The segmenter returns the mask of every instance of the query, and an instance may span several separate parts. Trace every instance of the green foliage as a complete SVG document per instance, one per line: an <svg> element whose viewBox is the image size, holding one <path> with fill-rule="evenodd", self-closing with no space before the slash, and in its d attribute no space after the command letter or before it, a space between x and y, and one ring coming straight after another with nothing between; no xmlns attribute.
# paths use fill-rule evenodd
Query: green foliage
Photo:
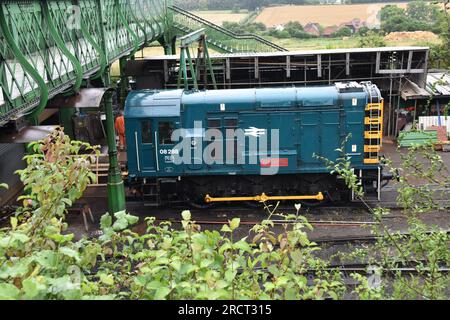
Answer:
<svg viewBox="0 0 450 320"><path fill-rule="evenodd" d="M241 10L238 4L235 4L232 9L232 13L240 13L240 9Z"/></svg>
<svg viewBox="0 0 450 320"><path fill-rule="evenodd" d="M89 166L98 151L89 145L71 140L59 128L43 141L30 144L29 148L35 153L25 157L28 167L18 172L27 193L19 198L23 203L23 207L19 209L16 216L11 218L11 229L0 230L0 297L7 299L82 299L82 285L86 280L82 271L93 261L89 257L95 249L92 245L83 246L83 241L74 243L72 234L63 234L68 227L63 221L67 208L81 196L88 183L95 178L90 171Z"/></svg>
<svg viewBox="0 0 450 320"><path fill-rule="evenodd" d="M443 30L441 35L442 43L431 48L430 55L430 64L435 68L443 68L450 69L450 16L447 14L441 23L440 28Z"/></svg>
<svg viewBox="0 0 450 320"><path fill-rule="evenodd" d="M358 38L358 46L363 48L365 47L369 48L378 47L382 47L386 46L386 42L385 42L384 38L377 33L373 31L369 31L363 35L361 33L361 37Z"/></svg>
<svg viewBox="0 0 450 320"><path fill-rule="evenodd" d="M266 30L266 28L264 24L260 23L245 23L230 22L224 21L222 25L225 28L237 34L253 33L260 33Z"/></svg>
<svg viewBox="0 0 450 320"><path fill-rule="evenodd" d="M290 35L291 37L301 39L305 39L314 38L314 36L306 32L305 32L303 27L299 22L295 21L292 21L287 23L284 27L284 31L287 31Z"/></svg>
<svg viewBox="0 0 450 320"><path fill-rule="evenodd" d="M190 211L182 211L181 229L172 227L170 222L156 223L154 218L145 218L146 231L140 234L135 233L132 228L140 219L123 211L111 215L107 213L100 219L101 237L74 241L74 234L67 234L67 225L64 221L65 208L78 199L82 194L73 192L72 183L83 186L89 181L89 159L98 151L88 145L68 140L61 131L57 131L48 138L32 145L37 154L27 157L28 167L20 173L29 194L25 199L24 207L10 220L11 227L0 230L0 299L272 299L342 299L348 292L339 269L331 268L327 261L317 257L316 252L320 250L316 243L310 241L306 232L313 227L301 213L301 205L295 205L296 214L280 214L277 206L265 206L269 216L251 229L251 237L236 238L241 219L235 218L224 225L221 231L202 231L193 219ZM393 280L392 287L383 282L375 286L363 275L352 274L357 283L352 292L360 299L418 299L447 299L449 277L439 269L449 265L448 243L450 239L445 230L429 229L418 219L418 215L438 207L430 204L431 198L426 196L424 201L404 201L414 188L407 174L400 177L399 200L409 217L409 228L406 234L394 233L381 224L381 218L389 211L381 208L373 210L374 216L380 223L371 230L379 239L374 249L356 251L353 256L365 257L378 275L388 274ZM412 148L411 154L404 157L404 168L412 177L433 180L444 171L442 160L429 150L422 151L429 164L422 167L413 160L422 150ZM340 175L362 200L363 194L361 186L351 167L351 159L345 155L345 140L338 150L342 155L336 163L323 158L330 166L334 174ZM396 269L402 266L413 267L416 273L408 278ZM281 232L274 233L273 217L283 221ZM64 175L66 183L60 188L46 187L60 182L59 174ZM36 172L50 168L55 172L44 171L48 174L37 179ZM448 186L448 179L438 183ZM310 273L316 275L308 281Z"/></svg>
<svg viewBox="0 0 450 320"><path fill-rule="evenodd" d="M445 30L441 27L446 18L445 13L439 7L434 4L423 1L413 1L408 3L406 10L393 5L386 6L380 10L381 30L386 33L401 31L432 31L436 33L441 33Z"/></svg>
<svg viewBox="0 0 450 320"><path fill-rule="evenodd" d="M361 37L367 36L370 32L371 31L368 27L364 26L363 26L358 30L357 35L359 36L363 36Z"/></svg>
<svg viewBox="0 0 450 320"><path fill-rule="evenodd" d="M182 229L174 229L169 222L155 224L155 218L146 218L147 231L143 234L138 234L129 229L140 220L124 211L102 216L100 223L102 234L98 238L73 241L74 234L67 234L67 225L64 221L66 208L78 199L91 177L89 169L90 160L97 150L89 145L69 140L61 130L56 130L51 136L30 146L36 153L26 157L28 167L19 173L29 194L21 197L25 205L11 221L11 227L0 230L0 298L5 299L320 299L341 297L345 288L338 271L329 271L327 262L313 256L318 247L308 239L304 228L311 228L307 220L299 215L300 206L297 206L297 215L276 214L282 219L293 220L292 229L286 224L284 232L277 236L271 230L276 208L270 210L269 218L253 228L254 238L250 242L247 238L235 239L235 234L241 219L233 219L220 231L201 231L189 211L182 211ZM314 279L313 285L307 285L307 270L314 270L321 276Z"/></svg>
<svg viewBox="0 0 450 320"><path fill-rule="evenodd" d="M32 235L42 225L46 224L55 217L60 218L64 216L67 207L71 206L75 201L81 197L88 184L96 181L96 176L91 172L89 167L98 153L98 149L91 146L89 144L70 140L61 129L57 129L42 141L30 143L29 148L35 153L24 157L28 167L23 170L16 171L24 185L25 194L17 199L23 202L23 207L20 213L26 221Z"/></svg>
<svg viewBox="0 0 450 320"><path fill-rule="evenodd" d="M288 31L284 30L278 30L274 28L270 28L266 34L273 37L281 39L286 39L291 38L291 36Z"/></svg>
<svg viewBox="0 0 450 320"><path fill-rule="evenodd" d="M347 37L352 35L352 31L349 27L345 26L339 29L339 30L332 34L333 37Z"/></svg>
<svg viewBox="0 0 450 320"><path fill-rule="evenodd" d="M352 157L347 154L346 150L346 146L348 141L352 135L350 134L341 142L341 146L334 151L339 152L339 157L334 162L326 158L316 154L313 155L313 157L320 160L324 162L330 170L330 174L339 176L344 179L345 183L350 189L354 191L356 196L361 197L364 195L362 185L359 179L355 173L353 169L352 162Z"/></svg>
<svg viewBox="0 0 450 320"><path fill-rule="evenodd" d="M449 185L450 187L449 169L436 152L432 146L412 146L407 153L401 156L403 162L400 168L392 168L391 161L386 162L398 180L398 195L397 202L403 209L408 225L406 232L395 232L389 229L382 221L383 216L388 215L390 210L380 208L372 209L366 204L378 223L370 230L378 239L374 247L369 250L356 251L349 255L341 254L342 259L353 259L357 256L367 261L370 266L375 269L378 277L382 274L392 278L392 284L381 281L376 285L371 284L359 274L352 275L359 283L353 292L361 299L448 299L448 286L450 282L450 276L441 268L448 268L450 261L450 255L448 248L450 237L446 231L436 227L430 228L419 219L420 215L431 212L440 211L447 212L450 201L443 206L434 201L434 192L431 184L444 190L440 195L442 199L450 199ZM364 203L364 193L358 178L350 166L351 159L345 156L345 151L343 147L337 150L343 154L336 163L321 157L329 166L332 173L336 173L344 179L349 189L354 191L355 196ZM403 267L411 268L415 272L406 274L402 271Z"/></svg>

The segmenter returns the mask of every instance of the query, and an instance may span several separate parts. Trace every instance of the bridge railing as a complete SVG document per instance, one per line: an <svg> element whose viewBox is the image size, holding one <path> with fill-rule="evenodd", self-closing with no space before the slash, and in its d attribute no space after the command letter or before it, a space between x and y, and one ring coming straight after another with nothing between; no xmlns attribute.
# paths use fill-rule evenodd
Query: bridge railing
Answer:
<svg viewBox="0 0 450 320"><path fill-rule="evenodd" d="M37 0L0 1L0 126L19 115L32 115L45 107L48 99L67 90L77 91L85 78L98 76L114 61L161 37L166 30L166 0L47 0L43 1Z"/></svg>
<svg viewBox="0 0 450 320"><path fill-rule="evenodd" d="M253 34L236 34L222 27L204 19L196 15L177 6L173 5L168 7L173 16L173 26L182 33L189 33L204 28L208 37L207 42L217 50L230 53L249 52L264 52L287 51L287 50L263 38Z"/></svg>

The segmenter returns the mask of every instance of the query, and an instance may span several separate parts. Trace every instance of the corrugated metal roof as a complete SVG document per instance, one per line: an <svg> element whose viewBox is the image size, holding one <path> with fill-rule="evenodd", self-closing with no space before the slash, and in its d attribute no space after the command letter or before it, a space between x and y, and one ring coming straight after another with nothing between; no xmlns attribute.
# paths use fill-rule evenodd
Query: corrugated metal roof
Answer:
<svg viewBox="0 0 450 320"><path fill-rule="evenodd" d="M427 81L426 88L429 93L436 97L450 97L450 74L449 74L445 72L431 72L433 73L428 73L427 77Z"/></svg>
<svg viewBox="0 0 450 320"><path fill-rule="evenodd" d="M428 91L424 89L419 87L416 83L413 82L408 79L406 79L406 81L401 90L401 97L405 100L425 99L429 99L431 95Z"/></svg>

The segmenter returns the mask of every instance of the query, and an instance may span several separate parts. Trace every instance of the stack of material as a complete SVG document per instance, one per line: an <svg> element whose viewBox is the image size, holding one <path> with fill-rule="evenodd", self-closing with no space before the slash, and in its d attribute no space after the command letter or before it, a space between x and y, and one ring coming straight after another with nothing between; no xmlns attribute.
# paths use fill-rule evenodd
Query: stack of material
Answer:
<svg viewBox="0 0 450 320"><path fill-rule="evenodd" d="M427 128L427 131L436 131L437 133L437 142L434 143L434 146L435 150L440 150L444 151L444 145L447 146L449 142L448 139L447 134L447 130L446 126L431 126ZM445 149L447 149L446 146Z"/></svg>

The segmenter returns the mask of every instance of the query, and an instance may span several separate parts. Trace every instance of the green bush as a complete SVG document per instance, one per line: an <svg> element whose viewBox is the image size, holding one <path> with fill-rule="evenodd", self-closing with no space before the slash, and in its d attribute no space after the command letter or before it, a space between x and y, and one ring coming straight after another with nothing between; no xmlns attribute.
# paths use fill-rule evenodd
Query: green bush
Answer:
<svg viewBox="0 0 450 320"><path fill-rule="evenodd" d="M373 31L368 31L365 35L361 35L358 39L358 46L363 48L366 47L370 48L371 47L382 47L386 46L386 43L383 37Z"/></svg>
<svg viewBox="0 0 450 320"><path fill-rule="evenodd" d="M417 215L438 209L432 200L430 187L413 185L417 178L436 183L435 177L444 177L439 186L448 185L448 173L440 156L432 149L414 147L403 157L403 168L391 169L399 178L399 201L408 217L409 228L407 234L392 233L380 220L389 210L380 208L373 210L374 217L378 222L371 231L379 238L374 248L358 250L350 255L343 255L343 259L365 258L378 274L386 273L393 278L393 287L384 282L374 288L362 274L351 274L357 282L353 290L344 284L342 272L314 254L321 249L307 238L307 230L312 230L312 225L301 214L301 206L296 204L296 214L279 214L278 205L266 207L268 217L252 228L252 238L236 239L236 231L240 224L240 219L232 219L218 231L201 230L192 218L189 211L182 211L181 229L175 229L170 222L156 223L155 218L145 218L146 231L139 235L131 229L140 219L125 212L103 215L100 222L102 232L99 237L74 241L74 235L67 232L67 225L64 220L67 209L81 196L88 183L95 178L89 168L99 150L84 143L69 140L60 129L49 137L30 146L36 154L26 156L27 168L18 172L28 193L22 197L23 205L11 219L10 227L0 229L0 299L288 299L342 299L350 293L360 299L447 299L449 276L440 270L441 266L448 266L450 258L448 250L449 236L445 230L429 229L420 222ZM360 199L364 201L359 179L351 169L351 157L345 154L345 141L338 151L343 154L336 163L319 157L328 164L332 173L341 176ZM395 269L410 263L415 273L406 277ZM275 234L273 216L290 223L283 223L281 231ZM418 158L425 159L425 165L419 165ZM308 275L314 274L312 281L308 281Z"/></svg>
<svg viewBox="0 0 450 320"><path fill-rule="evenodd" d="M339 29L339 30L332 34L333 37L347 37L352 35L352 30L348 27L346 26Z"/></svg>

